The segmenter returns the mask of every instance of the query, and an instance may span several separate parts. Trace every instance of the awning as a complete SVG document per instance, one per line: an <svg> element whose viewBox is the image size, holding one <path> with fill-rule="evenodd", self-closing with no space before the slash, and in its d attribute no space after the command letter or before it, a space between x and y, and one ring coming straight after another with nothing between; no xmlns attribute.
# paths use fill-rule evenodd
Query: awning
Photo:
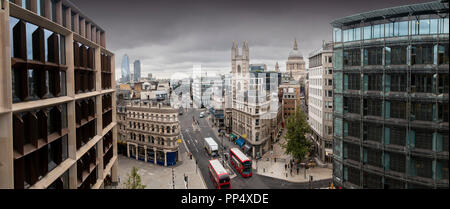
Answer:
<svg viewBox="0 0 450 209"><path fill-rule="evenodd" d="M243 138L240 138L235 141L238 146L241 147L244 145L245 141Z"/></svg>
<svg viewBox="0 0 450 209"><path fill-rule="evenodd" d="M331 149L326 148L325 150L326 156L330 156L333 155L333 150Z"/></svg>
<svg viewBox="0 0 450 209"><path fill-rule="evenodd" d="M244 153L247 153L251 150L252 146L248 144L245 144L242 149L243 149Z"/></svg>

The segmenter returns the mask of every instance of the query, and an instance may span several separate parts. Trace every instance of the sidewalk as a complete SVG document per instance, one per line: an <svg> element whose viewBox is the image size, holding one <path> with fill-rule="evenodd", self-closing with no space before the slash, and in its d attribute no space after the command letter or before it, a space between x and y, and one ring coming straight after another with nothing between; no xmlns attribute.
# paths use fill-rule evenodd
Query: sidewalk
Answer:
<svg viewBox="0 0 450 209"><path fill-rule="evenodd" d="M318 167L314 168L306 169L306 179L305 176L305 169L300 167L298 175L296 169L292 169L292 174L290 174L290 168L285 169L285 163L280 161L275 162L272 160L267 161L267 157L257 161L255 166L257 167L257 174L270 177L281 179L291 182L309 182L309 176L313 176L313 181L319 180L332 179L332 169L326 168L322 168Z"/></svg>
<svg viewBox="0 0 450 209"><path fill-rule="evenodd" d="M268 152L264 154L262 158L257 161L254 160L253 167L259 175L262 175L285 180L292 182L309 182L309 176L313 176L313 181L319 180L332 179L332 169L328 168L324 168L318 167L307 169L305 174L305 168L299 168L298 174L295 166L292 170L292 175L291 172L291 168L284 167L289 163L292 158L290 155L285 154L285 149L280 145L286 143L285 135L287 130L285 128L278 142L273 145L273 152Z"/></svg>
<svg viewBox="0 0 450 209"><path fill-rule="evenodd" d="M205 189L207 188L201 176L201 173L197 166L194 159L190 160L185 152L180 152L182 160L178 162L175 166L166 167L129 158L120 154L118 158L119 162L119 167L118 171L120 180L119 184L116 188L124 188L123 184L127 179L127 174L129 174L133 166L139 168L138 173L141 177L142 184L146 185L146 189L173 189L172 170L173 168L175 187L175 189L186 189L186 184L184 180L184 175L188 175L188 189Z"/></svg>

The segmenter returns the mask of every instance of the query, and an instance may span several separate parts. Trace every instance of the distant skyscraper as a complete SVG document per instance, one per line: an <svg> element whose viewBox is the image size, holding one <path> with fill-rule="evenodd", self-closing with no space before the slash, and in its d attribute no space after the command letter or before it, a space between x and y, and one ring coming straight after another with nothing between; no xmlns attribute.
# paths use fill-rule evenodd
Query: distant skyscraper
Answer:
<svg viewBox="0 0 450 209"><path fill-rule="evenodd" d="M122 59L122 70L121 68L122 76L122 82L126 82L130 81L130 73L129 58L127 54L125 54Z"/></svg>
<svg viewBox="0 0 450 209"><path fill-rule="evenodd" d="M141 76L141 65L140 60L135 60L134 63L134 79L135 81L139 81L139 79Z"/></svg>

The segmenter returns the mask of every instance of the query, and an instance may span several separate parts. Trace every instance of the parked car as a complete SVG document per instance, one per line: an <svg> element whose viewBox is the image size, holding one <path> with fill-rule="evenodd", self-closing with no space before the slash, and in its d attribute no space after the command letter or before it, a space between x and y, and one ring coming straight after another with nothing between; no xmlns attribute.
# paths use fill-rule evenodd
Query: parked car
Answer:
<svg viewBox="0 0 450 209"><path fill-rule="evenodd" d="M201 112L199 116L201 118L203 118L205 116L204 112Z"/></svg>

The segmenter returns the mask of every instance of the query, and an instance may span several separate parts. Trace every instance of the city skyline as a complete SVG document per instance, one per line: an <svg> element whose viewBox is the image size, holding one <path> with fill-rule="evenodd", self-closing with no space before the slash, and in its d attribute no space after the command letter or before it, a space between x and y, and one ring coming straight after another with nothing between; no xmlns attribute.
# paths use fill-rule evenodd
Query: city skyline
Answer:
<svg viewBox="0 0 450 209"><path fill-rule="evenodd" d="M228 73L232 70L229 62L231 58L230 50L233 40L238 41L241 48L243 40L247 40L252 47L251 58L255 63L266 63L269 69L273 69L277 60L281 71L285 71L285 64L295 38L298 42L299 51L305 55L317 48L317 43L324 41L331 41L331 29L330 22L340 17L388 7L427 2L426 0L400 1L353 1L344 3L336 1L305 2L301 1L248 1L239 3L232 1L180 1L143 1L135 0L126 2L126 10L122 9L124 2L110 1L106 4L103 0L92 1L76 0L77 6L99 22L109 33L107 37L108 47L116 52L117 58L127 54L135 59L141 60L142 70L141 75L150 73L159 78L169 78L175 72L191 73L193 64L201 64L203 69L209 72ZM121 66L120 59L116 59L116 66ZM323 8L333 8L325 13ZM116 73L116 79L120 78L120 73ZM306 67L309 61L305 57ZM102 10L96 11L101 6ZM352 5L350 8L344 5Z"/></svg>

